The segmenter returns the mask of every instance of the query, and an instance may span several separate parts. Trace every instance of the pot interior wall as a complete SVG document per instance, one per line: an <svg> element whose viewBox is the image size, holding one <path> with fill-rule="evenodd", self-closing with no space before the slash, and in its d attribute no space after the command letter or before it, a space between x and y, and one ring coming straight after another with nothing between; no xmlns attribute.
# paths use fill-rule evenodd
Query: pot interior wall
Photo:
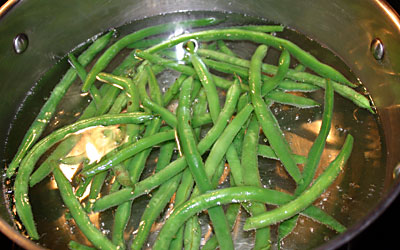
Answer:
<svg viewBox="0 0 400 250"><path fill-rule="evenodd" d="M49 92L53 86L40 86L39 90L32 87L47 71L67 53L91 37L114 27L118 27L130 22L148 17L187 11L209 11L221 13L238 13L260 18L283 24L297 30L327 47L340 57L368 89L379 111L380 119L384 131L387 154L385 174L381 200L376 200L376 207L371 207L371 214L379 214L375 211L387 205L383 200L396 194L398 189L397 180L393 178L393 172L400 158L400 142L394 139L399 135L398 125L400 121L399 105L400 101L399 77L400 67L400 26L397 18L389 15L385 5L379 1L364 1L362 5L343 0L333 1L292 1L288 0L276 1L271 0L257 1L195 1L191 0L165 1L148 0L144 1L125 1L119 0L111 1L99 0L94 9L91 1L60 1L40 0L38 1L24 1L18 4L0 19L0 56L0 75L2 76L0 88L0 97L4 104L0 106L1 123L0 130L1 151L4 152L5 142L10 147L17 146L23 135L23 129L21 129L21 137L7 142L8 131L16 113L25 114L19 108L31 90ZM1 197L0 213L3 220L2 231L25 246L33 246L15 233L13 229L6 225L13 225L4 197ZM385 44L385 55L383 60L378 61L374 59L370 51L370 42L378 36ZM25 33L29 39L28 49L23 54L16 54L12 47L13 38L20 33ZM354 234L366 221L361 221L350 233ZM52 72L48 77L56 76L58 72ZM7 162L11 159L2 157L3 162ZM340 240L347 240L349 236L344 236Z"/></svg>

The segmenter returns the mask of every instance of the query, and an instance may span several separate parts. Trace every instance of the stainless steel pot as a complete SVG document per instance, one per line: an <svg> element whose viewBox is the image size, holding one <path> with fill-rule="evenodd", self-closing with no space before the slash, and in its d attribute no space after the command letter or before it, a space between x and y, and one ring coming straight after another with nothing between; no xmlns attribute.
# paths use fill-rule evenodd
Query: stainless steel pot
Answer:
<svg viewBox="0 0 400 250"><path fill-rule="evenodd" d="M33 85L64 55L89 37L113 27L118 27L129 22L161 14L188 11L209 11L244 14L269 20L291 27L329 48L343 60L368 89L379 112L384 132L387 153L384 179L380 198L375 200L372 206L365 208L367 215L361 218L345 233L327 242L322 248L336 248L353 237L371 223L392 201L400 191L399 179L395 173L400 169L400 139L398 141L400 117L400 18L383 0L322 0L318 1L308 0L297 1L293 0L250 0L246 1L234 0L140 0L130 1L118 0L110 1L104 0L92 1L72 0L68 1L38 0L36 1L8 1L17 3L4 10L0 15L0 98L2 102L0 109L0 146L3 153L7 140L10 124ZM0 228L1 232L20 245L29 249L44 249L25 238L18 232L10 215L7 201L1 195L0 200ZM2 153L1 159L4 163L9 160ZM17 147L17 142L9 142ZM367 170L359 175L368 174ZM369 187L360 187L361 191Z"/></svg>

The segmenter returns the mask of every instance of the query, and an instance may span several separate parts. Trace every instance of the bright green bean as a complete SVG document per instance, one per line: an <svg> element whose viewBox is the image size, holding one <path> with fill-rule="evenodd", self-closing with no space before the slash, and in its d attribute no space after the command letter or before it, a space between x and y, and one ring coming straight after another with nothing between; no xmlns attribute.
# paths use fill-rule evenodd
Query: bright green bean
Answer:
<svg viewBox="0 0 400 250"><path fill-rule="evenodd" d="M192 20L173 23L162 24L142 29L129 35L125 36L108 48L97 61L88 74L87 78L84 83L82 87L82 92L87 92L95 80L97 74L104 70L111 60L123 49L127 46L146 37L174 30L179 26L184 27L198 27L212 25L220 22L214 18L204 18L206 19Z"/></svg>
<svg viewBox="0 0 400 250"><path fill-rule="evenodd" d="M314 200L318 198L331 184L342 170L348 159L351 153L354 139L351 135L348 135L340 153L329 165L327 169L317 179L312 186L305 191L295 199L277 208L260 215L254 216L247 219L244 225L244 230L248 230L267 226L291 217L295 215L310 206Z"/></svg>
<svg viewBox="0 0 400 250"><path fill-rule="evenodd" d="M267 47L264 45L260 45L257 49L252 58L249 73L249 85L251 90L250 93L251 98L257 118L263 130L263 132L270 143L271 146L292 178L298 183L302 181L302 176L292 156L291 150L283 135L278 123L267 105L261 97L261 63L267 51Z"/></svg>
<svg viewBox="0 0 400 250"><path fill-rule="evenodd" d="M328 136L330 131L333 113L334 101L334 94L332 84L329 79L326 82L324 104L324 109L321 127L319 133L310 150L308 154L307 160L304 166L303 171L304 182L296 188L295 194L298 195L301 193L309 186L313 179L317 168L319 164L322 153L326 143L326 140Z"/></svg>
<svg viewBox="0 0 400 250"><path fill-rule="evenodd" d="M139 78L137 84L140 97L143 106L147 107L148 108L153 112L160 115L167 123L169 125L174 128L176 127L177 123L177 121L175 115L167 109L165 108L161 105L151 100L147 94L146 85L148 79L148 75L146 71L142 71Z"/></svg>
<svg viewBox="0 0 400 250"><path fill-rule="evenodd" d="M215 190L206 193L189 200L180 206L175 208L174 211L166 222L158 235L158 239L153 247L154 250L167 248L171 239L175 234L179 227L189 218L201 211L212 207L230 203L253 202L258 202L278 205L282 205L290 201L293 196L279 191L269 189L250 186L243 186L239 187L233 187ZM312 206L305 209L302 213L312 214L308 210L315 207Z"/></svg>
<svg viewBox="0 0 400 250"><path fill-rule="evenodd" d="M280 57L279 60L278 68L277 72L274 76L263 83L261 92L263 97L271 91L274 90L285 77L288 71L290 63L290 55L287 49L283 49Z"/></svg>
<svg viewBox="0 0 400 250"><path fill-rule="evenodd" d="M95 247L99 249L120 249L112 243L92 224L89 218L81 205L74 195L72 188L68 180L57 166L53 172L56 182L62 198L65 204L68 208L75 222L79 227L80 229Z"/></svg>
<svg viewBox="0 0 400 250"><path fill-rule="evenodd" d="M70 241L68 245L69 249L74 250L93 250L96 248L86 246L79 243L75 241Z"/></svg>
<svg viewBox="0 0 400 250"><path fill-rule="evenodd" d="M161 57L157 55L148 53L145 51L137 51L135 55L146 60L156 65L158 65L172 69L182 73L189 76L196 75L197 78L197 76L195 70L191 67L187 65L181 64L172 60L169 60ZM220 88L227 89L232 85L232 82L221 77L214 75L212 75L215 85Z"/></svg>
<svg viewBox="0 0 400 250"><path fill-rule="evenodd" d="M364 108L368 110L372 113L376 113L372 109L369 101L366 97L349 87L338 83L339 82L332 81L333 87L336 92L346 98L350 100L359 107ZM295 70L289 69L287 73L287 78L297 81L301 82L305 82L313 84L321 88L325 88L325 78L305 72L300 72ZM232 57L223 53L220 53L215 51L199 49L197 52L201 55L204 56L225 62L231 63L240 66L248 68L250 65L250 61L242 59L236 57ZM272 65L266 64L262 64L262 71L265 73L275 75L279 67Z"/></svg>
<svg viewBox="0 0 400 250"><path fill-rule="evenodd" d="M247 131L244 137L243 142L242 154L241 163L244 173L243 178L244 185L249 186L253 186L262 187L261 179L259 174L258 165L258 157L257 153L258 149L259 134L260 130L259 125L255 116L250 119L250 122L247 128ZM255 240L254 249L263 249L270 248L270 227L265 227L256 230L255 236ZM266 211L265 205L261 203L252 203L251 206L245 206L248 208L251 215L254 216L261 214Z"/></svg>
<svg viewBox="0 0 400 250"><path fill-rule="evenodd" d="M218 93L215 84L211 75L203 61L200 58L195 52L191 51L191 61L196 72L201 82L203 87L205 90L208 102L209 110L211 117L214 122L215 123L218 118L220 111L220 105Z"/></svg>
<svg viewBox="0 0 400 250"><path fill-rule="evenodd" d="M309 83L303 82L297 82L287 79L284 80L279 83L279 84L278 88L284 91L288 91L305 92L312 92L320 89L319 87Z"/></svg>
<svg viewBox="0 0 400 250"><path fill-rule="evenodd" d="M224 40L247 40L275 47L275 48L280 49L285 48L301 63L323 77L331 79L348 85L354 87L354 85L339 72L330 66L319 62L315 57L303 50L293 43L287 40L264 33L237 29L222 29L218 30L208 30L179 35L152 47L146 50L145 52L154 53L160 50L174 46L179 43L187 41L191 39L195 39L203 41L226 39Z"/></svg>
<svg viewBox="0 0 400 250"><path fill-rule="evenodd" d="M227 46L223 40L218 40L217 43L218 47L220 51L231 56L236 56L234 52Z"/></svg>
<svg viewBox="0 0 400 250"><path fill-rule="evenodd" d="M191 115L190 102L190 96L193 78L189 78L182 83L182 84L177 111L177 115L178 123L177 128L178 136L182 152L185 156L187 164L201 193L211 190L212 186L204 168L204 164L202 160L201 153L198 151L194 135L191 127L189 123ZM213 223L214 230L217 236L218 241L222 249L233 249L233 244L228 227L228 225L222 207L216 207L208 210L210 218Z"/></svg>
<svg viewBox="0 0 400 250"><path fill-rule="evenodd" d="M275 102L292 106L302 108L311 108L315 107L320 106L320 104L312 99L300 96L287 93L279 91L272 91L267 94L265 98Z"/></svg>
<svg viewBox="0 0 400 250"><path fill-rule="evenodd" d="M271 32L281 32L283 31L285 27L281 25L246 25L242 26L235 27L235 28L248 30L255 31L270 33Z"/></svg>

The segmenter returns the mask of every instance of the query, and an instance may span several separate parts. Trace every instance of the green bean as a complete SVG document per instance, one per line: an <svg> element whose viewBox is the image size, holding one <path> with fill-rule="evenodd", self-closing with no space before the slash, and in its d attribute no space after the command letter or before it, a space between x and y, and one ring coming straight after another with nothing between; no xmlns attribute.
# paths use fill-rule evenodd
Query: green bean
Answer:
<svg viewBox="0 0 400 250"><path fill-rule="evenodd" d="M265 98L272 101L279 103L288 105L301 108L311 108L315 107L320 106L320 104L312 99L300 96L287 93L279 91L272 91L267 94Z"/></svg>
<svg viewBox="0 0 400 250"><path fill-rule="evenodd" d="M249 186L242 186L240 187L232 187L210 191L206 193L189 200L180 206L175 208L173 212L165 223L158 236L158 238L153 247L154 250L167 248L171 239L175 234L179 227L189 218L203 210L229 203L254 202L267 203L277 205L282 205L290 201L293 196L286 193L264 188ZM308 213L309 208L307 208L301 213Z"/></svg>
<svg viewBox="0 0 400 250"><path fill-rule="evenodd" d="M332 80L333 87L336 92L346 98L350 100L359 107L364 108L368 110L372 113L376 113L372 109L369 101L366 97L349 87L338 83ZM325 88L325 78L321 77L305 72L300 72L293 70L289 69L287 73L287 78L297 81L301 82L305 82L313 84L321 88ZM250 61L234 57L231 57L223 53L207 50L200 49L196 52L202 56L206 56L218 60L231 63L239 66L246 67L250 67ZM262 64L262 71L265 73L275 75L278 69L276 66L267 64Z"/></svg>
<svg viewBox="0 0 400 250"><path fill-rule="evenodd" d="M253 116L250 120L243 142L242 157L241 161L244 173L243 178L244 185L262 187L261 179L259 174L258 165L257 147L258 145L260 128L259 127L256 117ZM265 227L256 230L255 236L255 240L254 249L264 249L270 247L270 227ZM247 206L251 215L254 216L261 214L266 211L265 205L261 203L252 203L251 206Z"/></svg>
<svg viewBox="0 0 400 250"><path fill-rule="evenodd" d="M8 165L6 173L7 178L12 177L24 157L28 151L39 138L56 110L58 104L68 89L74 81L76 77L76 71L72 68L67 71L67 72L53 90L50 96L47 100L24 136L16 154L10 164ZM85 51L78 57L78 61L83 65L88 65L93 59L109 42L114 33L112 30L97 40Z"/></svg>
<svg viewBox="0 0 400 250"><path fill-rule="evenodd" d="M184 230L184 249L189 249L195 250L200 249L201 235L202 231L198 220L198 216L194 216L188 220L185 225Z"/></svg>
<svg viewBox="0 0 400 250"><path fill-rule="evenodd" d="M259 143L258 150L258 155L263 157L266 158L277 160L279 160L279 159L271 147L266 145L260 144ZM299 164L303 164L306 162L307 158L307 157L299 155L293 154L292 156L296 163Z"/></svg>
<svg viewBox="0 0 400 250"><path fill-rule="evenodd" d="M189 198L194 184L194 180L192 175L190 169L186 169L183 173L181 182L177 191L175 199L175 207L185 202ZM194 128L194 134L197 140L200 140L201 127L196 127L196 121L195 117L207 112L207 96L203 87L198 94L197 103L196 101L193 107L193 115L192 119L191 124ZM180 249L184 246L183 242L188 245L191 239L195 237L191 237L198 234L190 234L190 230L186 229L182 226L177 233L174 240L171 243L171 249ZM192 224L196 223L197 216L196 218L192 219L191 222ZM188 233L190 237L188 243L188 239L183 235ZM207 113L209 118L212 124L211 117L209 113ZM191 225L186 224L185 228L189 228Z"/></svg>
<svg viewBox="0 0 400 250"><path fill-rule="evenodd" d="M94 248L83 245L75 241L70 241L68 245L69 249L74 250L94 250Z"/></svg>
<svg viewBox="0 0 400 250"><path fill-rule="evenodd" d="M195 116L193 116L192 123L193 128L199 128L204 125L213 123L212 122L211 115L208 113L204 113L206 114Z"/></svg>
<svg viewBox="0 0 400 250"><path fill-rule="evenodd" d="M238 155L237 151L234 146L235 145L230 145L226 153L226 157L229 164L231 170L231 174L233 179L237 186L243 186L244 184L243 176L244 174L244 170L241 165L239 156Z"/></svg>
<svg viewBox="0 0 400 250"><path fill-rule="evenodd" d="M266 33L273 32L281 32L284 30L284 26L280 25L246 25L242 26L239 26L234 28L249 30L253 31L266 32Z"/></svg>
<svg viewBox="0 0 400 250"><path fill-rule="evenodd" d="M130 49L134 49L147 48L151 46L153 46L167 39L166 37L156 37L158 38L154 38L144 39L140 40L126 46L126 48Z"/></svg>
<svg viewBox="0 0 400 250"><path fill-rule="evenodd" d="M147 238L150 231L152 225L164 208L178 187L179 181L181 178L181 174L178 174L160 186L160 187L153 196L146 208L145 212L142 214L141 221L139 224L136 235L131 245L131 249L141 249Z"/></svg>
<svg viewBox="0 0 400 250"><path fill-rule="evenodd" d="M133 201L127 201L117 207L114 217L113 229L112 238L112 242L116 245L121 249L125 249L126 247L125 246L124 231L128 222L130 218L132 205Z"/></svg>
<svg viewBox="0 0 400 250"><path fill-rule="evenodd" d="M194 102L198 96L202 88L202 84L201 83L198 79L194 79L193 82L193 86L191 96L191 101Z"/></svg>
<svg viewBox="0 0 400 250"><path fill-rule="evenodd" d="M132 201L128 201L118 206L116 213L119 217L114 220L113 242L118 242L118 245L123 246L125 241L123 236L125 228L129 220L131 213ZM151 148L147 148L135 155L132 159L128 160L127 167L129 178L129 182L133 184L137 182L145 166L146 161L152 149ZM148 126L147 126L144 134L144 138L148 138L150 136L155 134L159 129L161 124L161 120L156 118L157 119L152 120Z"/></svg>
<svg viewBox="0 0 400 250"><path fill-rule="evenodd" d="M76 57L71 53L67 55L69 60L68 60L72 68L73 67L75 69L78 75L82 82L84 82L87 76L87 73L83 65L81 65ZM93 85L92 86L89 91L97 108L99 108L100 102L102 97L98 89Z"/></svg>
<svg viewBox="0 0 400 250"><path fill-rule="evenodd" d="M74 220L80 229L94 246L99 249L117 249L119 248L112 243L93 225L84 210L75 196L68 180L57 166L53 172L54 177L55 179L62 198L65 204L68 208Z"/></svg>
<svg viewBox="0 0 400 250"><path fill-rule="evenodd" d="M171 178L186 168L186 160L184 156L174 161L159 172L137 183L134 188L124 188L112 194L107 195L97 200L94 205L93 211L102 211L106 209L120 204L126 201L148 193L153 189L163 183L168 179ZM219 119L220 122L217 122L214 126L200 142L197 146L200 154L204 154L212 145L222 132L227 122L227 119ZM236 119L245 121L253 111L253 107L251 105L247 105L237 114Z"/></svg>
<svg viewBox="0 0 400 250"><path fill-rule="evenodd" d="M271 91L274 90L285 77L288 71L290 63L290 55L287 49L283 49L281 55L279 59L278 69L276 74L271 78L264 82L262 86L262 90L261 91L263 97Z"/></svg>
<svg viewBox="0 0 400 250"><path fill-rule="evenodd" d="M103 172L93 176L91 183L90 190L88 197L88 203L85 209L88 213L92 211L93 201L98 198L99 195L104 182L108 174L108 172Z"/></svg>
<svg viewBox="0 0 400 250"><path fill-rule="evenodd" d="M170 162L175 149L176 144L175 141L168 141L164 143L163 143L160 148L160 153L159 153L157 162L155 172L158 172L167 166ZM165 126L161 128L161 132L167 131L169 128Z"/></svg>
<svg viewBox="0 0 400 250"><path fill-rule="evenodd" d="M227 46L223 40L218 40L217 43L218 47L220 51L231 56L236 56L234 52Z"/></svg>
<svg viewBox="0 0 400 250"><path fill-rule="evenodd" d="M218 188L218 186L220 183L222 176L224 172L225 168L226 159L222 159L214 171L214 173L211 178L211 183L214 189Z"/></svg>
<svg viewBox="0 0 400 250"><path fill-rule="evenodd" d="M141 58L145 59L154 64L169 68L177 71L189 76L193 75L197 75L196 74L195 70L191 67L187 65L184 65L174 61L163 58L157 55L148 53L145 51L136 51L136 55ZM214 75L212 75L212 77L216 86L220 88L227 89L232 85L232 82L221 77Z"/></svg>
<svg viewBox="0 0 400 250"><path fill-rule="evenodd" d="M247 219L244 225L244 230L254 229L270 225L293 216L300 212L312 204L312 202L320 196L330 185L344 167L351 153L354 139L351 135L348 135L341 151L334 161L331 162L326 170L317 179L312 186L305 191L295 199L284 205L260 215L254 216Z"/></svg>
<svg viewBox="0 0 400 250"><path fill-rule="evenodd" d="M142 101L142 105L148 108L157 114L158 114L165 120L167 124L174 128L176 127L177 121L175 115L167 109L162 106L162 105L158 104L150 99L147 94L146 87L145 88L148 78L148 74L144 71L140 73L139 72L140 76L137 83L139 93L141 101Z"/></svg>
<svg viewBox="0 0 400 250"><path fill-rule="evenodd" d="M176 192L175 202L175 206L178 206L182 204L190 197L192 189L194 184L194 180L189 168L188 168L183 171L182 176L181 182ZM175 237L171 243L171 245L170 249L182 249L183 247L184 231L184 226L182 226L177 232L175 236Z"/></svg>
<svg viewBox="0 0 400 250"><path fill-rule="evenodd" d="M264 45L260 45L257 49L252 58L249 73L249 85L251 90L250 93L251 98L257 118L263 130L263 132L275 152L280 159L286 170L293 179L298 183L302 181L302 176L292 156L291 150L283 135L278 123L261 96L261 63L267 51L267 47Z"/></svg>
<svg viewBox="0 0 400 250"><path fill-rule="evenodd" d="M191 51L190 58L191 58L191 62L201 82L203 87L205 90L208 102L209 110L211 117L214 122L215 123L218 118L218 116L220 112L220 106L218 93L214 82L212 77L205 64L204 63L194 51Z"/></svg>
<svg viewBox="0 0 400 250"><path fill-rule="evenodd" d="M247 40L260 43L280 49L285 48L301 63L323 77L331 79L348 85L354 88L354 85L339 72L330 66L319 62L315 57L303 50L293 43L287 40L264 33L237 29L222 29L218 30L209 30L190 33L177 36L145 50L146 52L153 53L166 48L172 47L179 43L187 41L191 39L196 39L201 41L218 40L222 39L229 40Z"/></svg>
<svg viewBox="0 0 400 250"><path fill-rule="evenodd" d="M146 161L151 152L152 148L148 148L133 157L130 161L127 168L129 173L130 177L132 183L136 183L139 179L142 172L145 166ZM150 91L155 103L160 106L162 106L162 98L157 81L149 65L146 65L145 70L148 76L149 82ZM161 119L157 118L150 122L146 128L143 138L156 134L159 130L161 126Z"/></svg>
<svg viewBox="0 0 400 250"><path fill-rule="evenodd" d="M52 162L54 163L55 159L60 159L62 158L71 151L80 140L82 136L78 134L74 134L69 136L60 144L63 145L62 150L57 150L53 151L53 154L43 163L50 167L53 165L54 168L54 164L50 164ZM51 171L50 169L46 168L38 168L31 176L29 182L30 187L32 187L39 182L45 177L42 176L47 176ZM64 143L65 140L68 143Z"/></svg>
<svg viewBox="0 0 400 250"><path fill-rule="evenodd" d="M327 137L328 137L330 131L333 113L334 101L334 94L331 81L327 80L326 82L325 95L324 105L324 109L321 127L319 133L310 150L308 154L307 160L304 166L303 170L303 174L304 182L298 186L295 192L296 196L300 194L309 186L313 179L317 168L319 164L323 150L325 146Z"/></svg>
<svg viewBox="0 0 400 250"><path fill-rule="evenodd" d="M319 87L309 83L303 82L297 82L287 79L284 80L279 83L279 84L278 88L284 91L288 91L305 92L312 92L320 89Z"/></svg>
<svg viewBox="0 0 400 250"><path fill-rule="evenodd" d="M143 138L132 144L126 147L114 154L109 157L106 156L105 159L96 164L89 169L81 173L82 176L87 177L92 176L99 173L107 170L113 166L122 162L134 155L148 148L163 142L174 139L174 131L167 131L165 132L160 132L148 137Z"/></svg>
<svg viewBox="0 0 400 250"><path fill-rule="evenodd" d="M231 228L233 227L236 220L237 216L240 211L240 204L230 204L228 208L227 207L226 215L228 223ZM217 239L214 234L206 243L203 247L202 250L213 250L217 248L218 247L218 243Z"/></svg>
<svg viewBox="0 0 400 250"><path fill-rule="evenodd" d="M130 186L131 184L129 173L123 163L119 164L118 164L112 168L115 178L116 176L116 181L122 185L125 186Z"/></svg>
<svg viewBox="0 0 400 250"><path fill-rule="evenodd" d="M181 74L168 89L168 90L164 93L163 100L164 105L168 105L171 101L179 92L180 87L182 83L187 77L186 75L182 74Z"/></svg>
<svg viewBox="0 0 400 250"><path fill-rule="evenodd" d="M221 112L217 122L212 129L208 133L205 138L207 140L208 135L214 133L213 131L223 130L223 126L226 126L227 121L234 112L236 104L238 100L240 91L238 83L232 85L228 91L226 97L225 106ZM193 179L189 171L186 170L183 175L182 179L182 183L179 188L176 197L176 204L177 206L183 203L189 196L192 189L193 183ZM178 233L178 239L181 237L182 231ZM202 146L202 143L199 144L199 150Z"/></svg>
<svg viewBox="0 0 400 250"><path fill-rule="evenodd" d="M82 197L87 188L91 182L93 178L94 177L90 177L86 178L81 178L81 180L78 186L78 187L75 192L76 197Z"/></svg>
<svg viewBox="0 0 400 250"><path fill-rule="evenodd" d="M195 181L201 193L203 193L212 189L210 181L204 169L204 164L202 160L200 152L198 151L194 136L192 129L189 123L191 111L190 108L190 95L193 78L189 78L182 83L182 84L177 111L177 117L178 121L177 130L181 148L182 151L185 156L187 163ZM227 222L222 207L216 207L208 210L209 215L213 224L215 233L222 249L233 249L233 243L228 228Z"/></svg>
<svg viewBox="0 0 400 250"><path fill-rule="evenodd" d="M198 27L211 25L215 24L219 22L219 20L212 18L204 18L206 19L192 20L173 23L162 24L146 28L125 36L108 48L97 61L88 74L87 78L84 83L82 87L82 92L87 92L90 88L94 81L98 73L105 69L108 64L119 52L127 46L146 37L170 31L176 29L177 26L186 27Z"/></svg>

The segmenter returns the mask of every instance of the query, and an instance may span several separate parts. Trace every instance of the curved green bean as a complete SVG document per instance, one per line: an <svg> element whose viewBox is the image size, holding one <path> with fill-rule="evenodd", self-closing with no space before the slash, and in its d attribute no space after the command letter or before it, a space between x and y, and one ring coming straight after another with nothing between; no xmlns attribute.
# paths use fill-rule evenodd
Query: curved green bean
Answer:
<svg viewBox="0 0 400 250"><path fill-rule="evenodd" d="M323 77L331 79L348 85L354 88L354 85L335 69L328 65L319 62L315 57L303 50L293 43L287 40L264 33L246 30L236 29L222 29L218 30L208 30L179 35L145 50L150 53L153 53L163 49L171 47L183 42L193 39L204 41L217 40L225 39L226 40L247 40L275 47L275 48L280 49L285 48L301 63Z"/></svg>
<svg viewBox="0 0 400 250"><path fill-rule="evenodd" d="M187 164L189 167L195 181L201 193L211 190L212 186L204 168L204 164L202 159L201 154L197 148L196 141L191 127L189 123L191 115L190 102L190 96L193 78L189 78L182 83L179 99L179 104L177 110L177 117L178 121L177 130L181 149L186 159ZM208 210L209 215L219 242L222 249L233 249L233 243L225 216L222 207L216 207Z"/></svg>
<svg viewBox="0 0 400 250"><path fill-rule="evenodd" d="M109 63L119 52L130 44L149 36L167 32L175 29L179 26L184 27L199 27L204 26L213 25L219 22L219 20L212 18L204 18L206 19L192 20L173 23L162 24L142 29L126 36L120 39L107 49L97 61L88 74L86 79L82 87L82 92L87 92L95 80L97 74L104 70Z"/></svg>
<svg viewBox="0 0 400 250"><path fill-rule="evenodd" d="M263 83L261 92L263 97L264 96L277 87L281 81L285 78L289 68L290 64L290 55L287 49L283 49L280 56L279 61L277 73L274 76Z"/></svg>
<svg viewBox="0 0 400 250"><path fill-rule="evenodd" d="M297 195L301 194L311 183L314 177L315 173L320 161L322 153L326 143L326 140L328 136L330 131L333 113L334 101L334 94L332 84L329 79L326 82L324 108L322 122L321 127L319 133L310 150L308 154L307 160L304 166L303 170L303 174L304 182L297 187L295 193Z"/></svg>
<svg viewBox="0 0 400 250"><path fill-rule="evenodd" d="M259 45L251 60L251 65L249 71L249 77L250 95L256 115L265 135L270 143L271 146L292 178L299 184L302 180L302 176L292 156L291 150L283 135L278 123L261 96L261 63L267 51L267 47L264 45Z"/></svg>
<svg viewBox="0 0 400 250"><path fill-rule="evenodd" d="M287 93L279 91L270 91L265 97L265 98L274 102L288 105L301 108L311 108L320 106L320 104L312 99L300 96Z"/></svg>
<svg viewBox="0 0 400 250"><path fill-rule="evenodd" d="M346 98L350 100L359 107L364 108L368 110L372 113L375 113L371 107L370 101L363 95L359 93L353 89L345 85L343 85L335 81L332 81L333 87L336 92ZM204 56L243 67L250 68L250 61L242 59L236 57L232 57L223 53L218 52L209 50L200 49L197 51L200 55ZM287 78L300 82L305 82L313 84L321 88L325 88L325 78L305 72L300 72L295 70L289 69L287 73ZM262 71L265 73L275 75L279 67L272 65L267 64L263 63L262 66Z"/></svg>
<svg viewBox="0 0 400 250"><path fill-rule="evenodd" d="M120 249L110 241L92 224L89 218L81 205L75 196L68 180L57 166L53 172L54 177L56 182L62 198L65 204L68 208L74 220L80 229L95 247L99 249Z"/></svg>
<svg viewBox="0 0 400 250"><path fill-rule="evenodd" d="M248 230L267 226L291 217L300 212L311 205L313 201L319 197L331 184L336 178L346 163L351 153L354 139L351 135L348 135L340 153L329 165L327 169L319 176L312 186L305 191L295 199L284 205L260 215L254 216L247 219L244 225L244 230Z"/></svg>
<svg viewBox="0 0 400 250"><path fill-rule="evenodd" d="M249 186L253 186L262 187L261 179L259 174L257 149L258 145L260 128L255 116L251 117L243 142L241 164L244 172L243 179L244 185ZM256 229L254 249L263 249L270 248L270 229L271 228L267 227ZM265 205L261 203L252 203L251 206L246 206L252 216L255 216L261 214L266 211Z"/></svg>
<svg viewBox="0 0 400 250"><path fill-rule="evenodd" d="M293 196L279 191L264 188L249 186L242 186L240 187L232 187L210 191L191 199L180 206L175 208L173 213L170 216L161 230L155 243L152 249L164 249L168 247L171 240L179 228L186 220L199 212L212 207L230 203L257 202L278 205L282 205L290 201ZM302 213L310 214L307 207ZM313 206L309 207L313 209Z"/></svg>

